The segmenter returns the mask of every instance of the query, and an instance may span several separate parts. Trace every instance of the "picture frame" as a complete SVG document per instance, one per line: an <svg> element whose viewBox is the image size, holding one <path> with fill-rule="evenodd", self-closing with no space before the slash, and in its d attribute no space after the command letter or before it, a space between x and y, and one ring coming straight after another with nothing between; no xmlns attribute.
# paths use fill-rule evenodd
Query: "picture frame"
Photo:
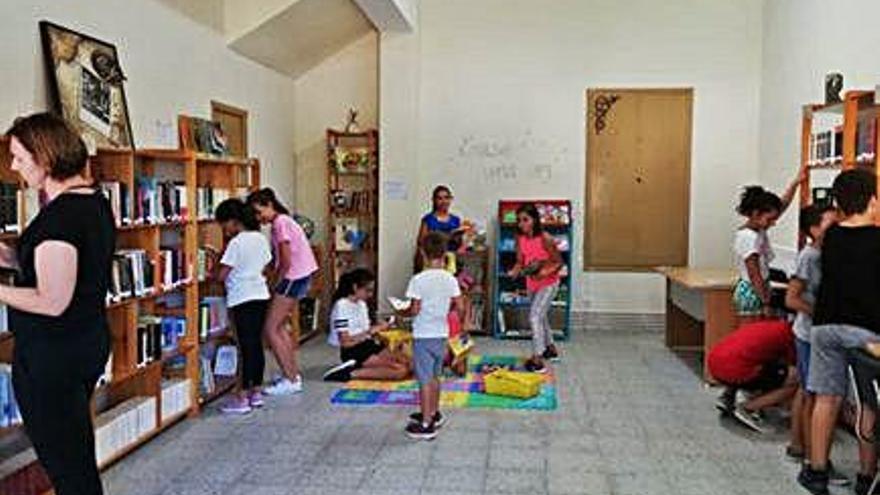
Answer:
<svg viewBox="0 0 880 495"><path fill-rule="evenodd" d="M117 47L113 44L48 21L44 20L38 23L48 81L50 108L76 129L90 148L102 147L134 149L134 142L124 85L125 77L120 66Z"/></svg>

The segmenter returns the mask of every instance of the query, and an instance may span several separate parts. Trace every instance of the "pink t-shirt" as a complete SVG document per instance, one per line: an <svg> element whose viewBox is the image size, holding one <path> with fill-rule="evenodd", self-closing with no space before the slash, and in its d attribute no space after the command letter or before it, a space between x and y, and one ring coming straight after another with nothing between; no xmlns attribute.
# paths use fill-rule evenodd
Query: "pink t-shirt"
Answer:
<svg viewBox="0 0 880 495"><path fill-rule="evenodd" d="M290 253L290 267L283 277L289 280L297 280L308 276L317 271L318 266L306 234L295 220L290 215L279 214L272 222L271 236L276 269L280 263L279 248L282 242L287 242Z"/></svg>
<svg viewBox="0 0 880 495"><path fill-rule="evenodd" d="M523 258L523 266L525 267L537 261L545 261L550 259L550 254L544 246L544 238L542 235L531 237L527 237L523 235L519 235L517 239L520 252ZM526 285L528 293L535 293L546 287L551 286L559 282L560 278L558 272L539 280L529 276L526 279Z"/></svg>

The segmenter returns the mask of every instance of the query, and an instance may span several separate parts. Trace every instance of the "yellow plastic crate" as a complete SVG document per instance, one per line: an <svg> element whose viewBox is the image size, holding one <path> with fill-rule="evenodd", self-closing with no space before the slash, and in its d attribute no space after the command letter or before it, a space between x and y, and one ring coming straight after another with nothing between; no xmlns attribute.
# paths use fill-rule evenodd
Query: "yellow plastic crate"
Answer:
<svg viewBox="0 0 880 495"><path fill-rule="evenodd" d="M500 369L487 374L484 378L485 390L486 394L508 396L522 398L530 398L539 394L541 386L544 380L542 375L534 373L518 372L511 371L504 369Z"/></svg>

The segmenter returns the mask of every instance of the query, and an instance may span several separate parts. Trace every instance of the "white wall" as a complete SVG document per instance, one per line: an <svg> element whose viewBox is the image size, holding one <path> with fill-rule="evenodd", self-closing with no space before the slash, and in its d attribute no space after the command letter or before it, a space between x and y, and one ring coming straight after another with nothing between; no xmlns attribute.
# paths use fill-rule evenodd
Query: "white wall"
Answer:
<svg viewBox="0 0 880 495"><path fill-rule="evenodd" d="M296 171L296 210L316 221L317 232L316 239L326 240L327 178L326 145L326 128L332 128L342 130L346 124L349 108L358 109L358 121L362 129L376 128L378 124L378 37L376 33L372 33L355 42L309 71L296 80L295 143Z"/></svg>
<svg viewBox="0 0 880 495"><path fill-rule="evenodd" d="M756 180L761 62L762 1L756 0L702 2L691 0L650 1L580 0L423 0L419 6L419 32L411 35L383 35L380 58L380 95L384 178L405 179L410 187L409 201L386 202L382 214L381 280L384 294L400 294L406 281L419 215L427 209L430 191L436 183L449 183L455 192L455 210L485 223L494 216L498 199L518 197L560 197L573 199L576 206L576 307L593 311L664 311L661 278L642 274L584 273L580 269L585 171L585 89L592 87L693 87L695 93L691 186L690 261L693 266L727 266L730 262L730 243L737 221L733 209L738 186Z"/></svg>
<svg viewBox="0 0 880 495"><path fill-rule="evenodd" d="M4 26L0 30L0 64L3 74L3 87L0 91L0 127L5 128L15 116L47 108L45 75L37 23L45 19L116 44L128 80L125 86L135 141L138 147L176 146L176 127L173 133L174 143L161 143L158 128L176 123L178 113L210 116L210 100L214 99L247 109L249 113L249 152L261 159L264 183L275 187L286 200L291 201L294 188L293 152L294 106L294 85L292 81L270 70L244 59L229 50L221 34L181 13L170 5L150 0L127 0L123 3L111 0L67 1L45 0L3 0L0 4L0 17Z"/></svg>
<svg viewBox="0 0 880 495"><path fill-rule="evenodd" d="M760 175L762 183L781 188L792 176L799 166L802 105L824 102L824 75L829 72L842 72L846 89L873 89L880 81L880 60L875 53L875 47L880 46L880 34L873 22L880 14L880 3L872 0L841 0L831 3L821 0L775 0L764 3L764 35L761 106ZM794 208L771 234L778 251L782 248L795 249L797 216Z"/></svg>

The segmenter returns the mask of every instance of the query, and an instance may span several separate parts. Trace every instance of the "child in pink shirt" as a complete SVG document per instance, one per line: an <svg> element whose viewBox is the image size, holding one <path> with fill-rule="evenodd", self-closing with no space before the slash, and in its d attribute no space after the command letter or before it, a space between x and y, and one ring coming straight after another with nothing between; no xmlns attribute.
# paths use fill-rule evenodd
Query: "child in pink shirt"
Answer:
<svg viewBox="0 0 880 495"><path fill-rule="evenodd" d="M271 188L264 188L249 195L248 202L256 210L258 219L265 224L271 224L271 238L274 260L274 292L266 318L264 334L272 349L283 375L276 383L265 389L265 393L272 395L287 395L302 392L302 382L297 361L297 344L285 330L286 320L300 299L307 295L313 273L317 272L318 266L304 231L290 215L288 210L280 202Z"/></svg>

